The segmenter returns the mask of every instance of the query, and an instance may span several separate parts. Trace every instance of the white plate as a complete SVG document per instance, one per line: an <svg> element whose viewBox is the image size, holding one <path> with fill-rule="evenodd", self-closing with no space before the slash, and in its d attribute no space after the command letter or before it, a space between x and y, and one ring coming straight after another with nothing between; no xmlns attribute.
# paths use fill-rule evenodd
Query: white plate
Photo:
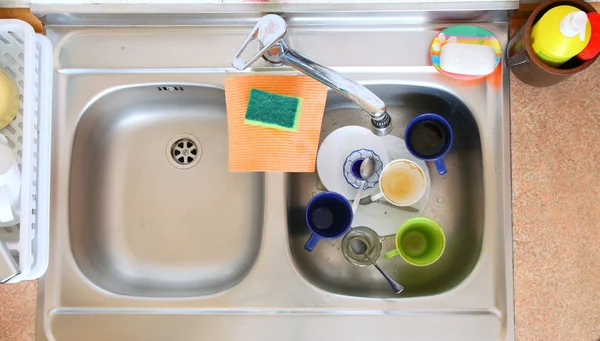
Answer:
<svg viewBox="0 0 600 341"><path fill-rule="evenodd" d="M368 129L358 126L346 126L335 130L325 138L319 149L316 162L318 174L322 184L327 190L336 192L342 195L348 199L353 200L359 185L351 170L352 164L363 159L367 156L373 156L376 161L376 172L371 178L367 179L367 185L363 191L362 197L366 197L378 191L378 180L382 169L389 161L389 156L383 140L376 136Z"/></svg>
<svg viewBox="0 0 600 341"><path fill-rule="evenodd" d="M405 145L404 140L396 136L388 135L378 139L383 141L391 160L402 159L407 159L414 162L423 169L426 179L426 190L422 198L416 203L410 206L419 210L419 212L411 212L377 202L366 205L359 205L353 221L352 226L366 226L374 230L378 235L383 236L395 234L400 226L409 219L416 217L422 216L424 209L430 197L431 180L428 167L424 161L417 159L408 152Z"/></svg>

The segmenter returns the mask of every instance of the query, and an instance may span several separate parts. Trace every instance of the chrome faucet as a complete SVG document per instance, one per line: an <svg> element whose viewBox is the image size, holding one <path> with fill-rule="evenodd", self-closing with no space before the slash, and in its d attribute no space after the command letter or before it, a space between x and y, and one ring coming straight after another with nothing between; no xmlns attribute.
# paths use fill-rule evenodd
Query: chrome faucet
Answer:
<svg viewBox="0 0 600 341"><path fill-rule="evenodd" d="M285 40L287 29L286 23L282 17L273 14L269 14L262 17L255 26L238 51L232 62L233 66L239 70L246 69L260 57L275 65L286 64L335 90L359 106L371 116L372 129L375 134L381 136L389 134L392 129L391 117L386 110L386 106L384 102L364 86L301 54L289 47ZM246 61L240 57L252 40L257 40L261 46L259 52Z"/></svg>

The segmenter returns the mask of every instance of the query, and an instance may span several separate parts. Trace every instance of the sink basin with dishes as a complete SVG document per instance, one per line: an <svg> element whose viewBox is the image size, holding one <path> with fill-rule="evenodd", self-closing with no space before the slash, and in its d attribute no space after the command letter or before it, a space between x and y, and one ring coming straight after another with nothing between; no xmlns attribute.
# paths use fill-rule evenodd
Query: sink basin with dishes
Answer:
<svg viewBox="0 0 600 341"><path fill-rule="evenodd" d="M447 164L453 165L445 176L438 176L434 166L431 167L431 191L424 215L434 218L445 228L447 243L444 257L432 266L421 268L393 260L379 260L381 267L404 286L403 297L435 295L449 290L463 281L472 271L480 257L484 232L484 205L482 147L479 129L472 111L455 95L439 88L400 84L374 84L367 87L386 102L395 127L391 135L402 134L407 124L413 117L426 112L448 113L447 118L454 128L456 137L451 151L445 158ZM326 248L317 248L310 254L303 251L303 246L309 234L302 219L306 204L313 194L321 190L317 173L290 173L287 182L288 229L292 258L308 281L327 291L344 295L378 298L391 298L396 296L389 289L387 283L379 278L377 273L363 271L346 262L337 245ZM331 92L327 102L323 123L322 139L338 127L349 125L370 126L363 111L338 94ZM389 220L387 210L391 214L397 209L385 207L384 214L374 215L359 209L356 217L366 226L374 228L382 224L379 220ZM389 236L383 244L385 252L393 248L394 238ZM404 221L397 221L398 226Z"/></svg>
<svg viewBox="0 0 600 341"><path fill-rule="evenodd" d="M77 13L46 13L47 34L55 47L55 81L53 126L51 244L50 267L40 286L37 341L72 341L139 340L361 340L401 336L407 340L514 341L508 73L502 66L485 80L463 81L447 78L429 64L428 47L438 32L456 22L474 21L494 34L505 48L509 29L507 12L486 10L434 12L409 11L321 12L318 5L307 11L280 13L288 25L278 53L290 53L289 60L257 58L243 72L230 65L241 44L264 13L248 12L183 15L136 13L118 16ZM306 55L328 67L318 76L338 81L337 74L360 85L350 94L329 83L320 141L341 127L360 126L399 142L410 120L423 113L437 113L451 124L455 140L444 158L448 172L440 176L432 163L418 163L427 172L428 190L413 211L375 203L359 206L354 225L370 227L381 236L381 255L394 249L394 231L408 218L422 216L435 220L445 230L445 252L432 266L412 266L399 257L374 259L386 274L405 288L398 296L375 267L350 264L341 250L342 238L322 241L309 253L303 248L310 234L304 218L307 203L326 189L316 173L234 173L228 171L228 138L224 80L233 75L251 74L296 75L307 72ZM370 94L386 104L380 109L371 95L364 102L362 95ZM249 44L246 49L256 55L260 46Z"/></svg>

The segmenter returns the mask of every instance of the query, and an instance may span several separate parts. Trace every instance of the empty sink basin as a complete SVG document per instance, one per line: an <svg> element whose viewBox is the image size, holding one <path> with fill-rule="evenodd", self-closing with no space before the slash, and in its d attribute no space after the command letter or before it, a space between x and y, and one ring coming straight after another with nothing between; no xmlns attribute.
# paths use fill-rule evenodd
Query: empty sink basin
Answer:
<svg viewBox="0 0 600 341"><path fill-rule="evenodd" d="M122 295L160 297L181 297L213 294L232 287L248 273L257 257L262 233L264 176L259 173L228 173L227 128L224 91L215 87L185 85L181 86L141 85L120 88L107 92L87 106L77 125L73 146L69 194L70 234L74 258L83 274L102 289Z"/></svg>
<svg viewBox="0 0 600 341"><path fill-rule="evenodd" d="M437 262L429 266L419 267L408 264L400 256L388 260L381 256L377 262L393 278L406 288L401 295L395 295L385 280L373 267L361 268L348 263L340 250L342 239L320 242L313 252L306 252L303 247L309 236L304 217L305 207L313 195L325 189L319 182L317 173L300 173L288 175L287 201L289 234L292 257L300 271L313 285L332 293L351 296L377 298L402 298L434 295L447 291L463 281L471 272L478 260L482 246L484 223L484 204L482 152L478 127L473 115L462 101L454 95L442 89L413 85L379 84L368 87L386 103L394 125L392 135L403 137L404 131L410 120L422 113L436 113L446 118L454 130L454 142L450 151L444 159L448 168L448 174L440 176L432 163L428 164L431 181L430 196L424 211L418 214L435 220L442 226L447 240L444 254ZM355 125L371 128L367 114L336 92L330 92L326 104L321 141L334 130L344 126ZM378 224L389 223L389 219L393 219L391 212L397 208L387 207L382 215L360 218L369 227L377 230ZM383 253L394 249L394 235L389 235L383 241ZM364 205L357 210L357 217L364 213ZM396 222L398 228L404 221L400 220Z"/></svg>

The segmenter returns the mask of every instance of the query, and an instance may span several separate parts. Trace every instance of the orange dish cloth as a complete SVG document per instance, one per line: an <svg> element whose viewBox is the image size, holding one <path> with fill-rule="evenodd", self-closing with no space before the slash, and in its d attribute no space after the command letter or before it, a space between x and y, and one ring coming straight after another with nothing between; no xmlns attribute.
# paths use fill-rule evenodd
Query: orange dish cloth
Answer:
<svg viewBox="0 0 600 341"><path fill-rule="evenodd" d="M307 76L290 76L256 75L254 76L236 76L225 79L225 91L228 126L229 156L229 171L234 172L261 171L292 172L314 172L316 158L327 92L326 86ZM288 131L265 127L252 125L244 123L251 88L277 94L302 98L302 102L297 131Z"/></svg>

